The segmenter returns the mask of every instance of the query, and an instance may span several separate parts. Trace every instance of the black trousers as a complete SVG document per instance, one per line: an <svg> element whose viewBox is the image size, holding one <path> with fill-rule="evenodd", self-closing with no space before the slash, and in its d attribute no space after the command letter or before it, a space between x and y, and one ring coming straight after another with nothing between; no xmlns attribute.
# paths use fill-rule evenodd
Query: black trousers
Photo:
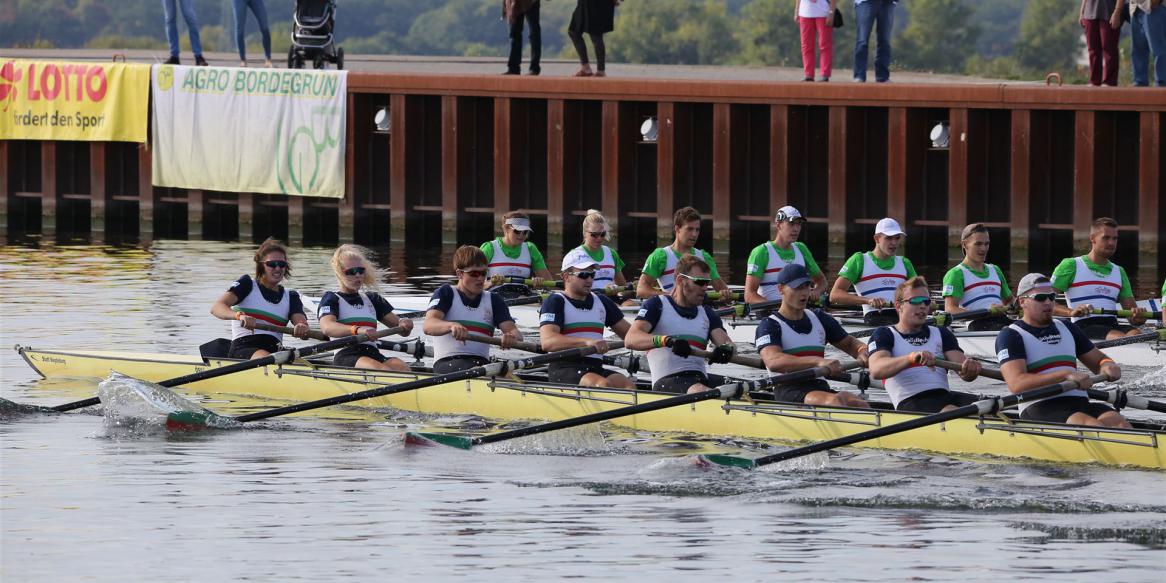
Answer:
<svg viewBox="0 0 1166 583"><path fill-rule="evenodd" d="M528 12L516 16L514 21L510 28L510 35L511 45L507 68L509 73L520 73L522 54L522 40L523 24L524 18L529 26L529 39L531 47L530 70L534 74L540 72L541 44L541 27L539 21L539 4L535 4Z"/></svg>

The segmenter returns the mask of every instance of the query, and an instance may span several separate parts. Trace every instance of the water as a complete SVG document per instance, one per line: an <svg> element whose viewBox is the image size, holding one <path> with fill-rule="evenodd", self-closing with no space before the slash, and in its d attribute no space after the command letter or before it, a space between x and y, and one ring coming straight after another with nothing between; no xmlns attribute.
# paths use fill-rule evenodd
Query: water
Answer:
<svg viewBox="0 0 1166 583"><path fill-rule="evenodd" d="M627 581L683 580L974 581L1009 579L1075 581L1162 581L1166 559L1166 474L1096 467L971 461L918 453L845 450L755 472L696 470L673 457L706 446L702 439L609 431L602 439L594 428L477 451L405 448L399 439L402 431L452 425L481 427L482 419L428 418L388 411L372 414L340 408L229 431L171 435L149 427L110 427L96 409L58 415L35 413L0 414L0 576L4 581L289 580L553 580L581 578ZM208 314L209 305L237 275L249 271L249 245L166 241L144 250L95 247L0 248L0 344L188 353L227 328ZM0 396L24 403L55 404L93 393L93 383L40 382L14 351L0 350ZM391 293L434 288L447 256L392 256ZM294 285L311 295L331 286L326 248L293 251ZM1166 371L1128 371L1148 395L1166 397ZM763 445L724 442L717 447L755 455ZM219 412L238 413L230 403L206 403Z"/></svg>

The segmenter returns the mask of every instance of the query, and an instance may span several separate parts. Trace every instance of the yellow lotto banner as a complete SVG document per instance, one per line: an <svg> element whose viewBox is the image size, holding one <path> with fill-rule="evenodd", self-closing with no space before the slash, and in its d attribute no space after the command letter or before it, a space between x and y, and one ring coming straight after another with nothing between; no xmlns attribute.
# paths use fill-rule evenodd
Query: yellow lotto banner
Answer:
<svg viewBox="0 0 1166 583"><path fill-rule="evenodd" d="M54 140L67 141L123 141L144 143L147 139L147 123L149 112L150 64L41 61L6 59L0 61L0 139Z"/></svg>

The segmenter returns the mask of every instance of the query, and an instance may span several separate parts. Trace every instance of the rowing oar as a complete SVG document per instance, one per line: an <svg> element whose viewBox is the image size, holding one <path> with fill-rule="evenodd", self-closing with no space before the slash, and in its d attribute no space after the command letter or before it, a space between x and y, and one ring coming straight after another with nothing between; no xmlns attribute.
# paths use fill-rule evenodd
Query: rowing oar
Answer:
<svg viewBox="0 0 1166 583"><path fill-rule="evenodd" d="M615 355L599 354L605 364L619 367L629 371L633 374L638 371L649 371L649 365L646 358L642 355L628 354ZM513 349L540 354L546 354L539 344L528 342L517 342L509 348ZM501 347L501 338L476 334L469 334L467 340L484 343ZM608 341L608 350L615 348L614 341Z"/></svg>
<svg viewBox="0 0 1166 583"><path fill-rule="evenodd" d="M984 398L968 405L947 411L923 416L907 421L805 446L799 447L753 459L721 454L708 454L699 456L701 461L718 465L750 469L811 454L941 423L967 416L984 416L993 414L1017 404L1053 396L1079 387L1079 382L1072 380L1065 381L1006 396ZM1091 375L1090 380L1095 383L1109 380L1108 375Z"/></svg>
<svg viewBox="0 0 1166 583"><path fill-rule="evenodd" d="M738 398L747 391L779 384L807 380L829 374L829 367L818 367L754 381L740 381L727 384L705 391L680 395L659 400L542 424L472 438L458 435L434 433L407 432L405 438L407 443L419 445L441 444L462 449L470 449L475 446L499 442L511 439L580 426L714 399L728 400ZM844 369L859 367L859 362L845 364Z"/></svg>
<svg viewBox="0 0 1166 583"><path fill-rule="evenodd" d="M1091 313L1095 315L1111 315L1124 318L1128 318L1133 315L1133 311L1125 309L1094 309ZM1162 311L1142 311L1147 320L1162 320Z"/></svg>
<svg viewBox="0 0 1166 583"><path fill-rule="evenodd" d="M254 329L294 335L294 328L285 326L279 326L257 321L254 325ZM319 331L314 329L309 331L308 336L311 339L322 341L327 341L331 339Z"/></svg>
<svg viewBox="0 0 1166 583"><path fill-rule="evenodd" d="M1116 389L1109 391L1090 388L1086 390L1090 398L1112 404L1119 409L1127 407L1166 413L1166 403L1150 400L1138 395L1131 394L1127 389ZM998 368L982 367L979 375L998 380L1004 380L1002 373ZM961 368L960 364L943 359L936 359L936 365L942 368L958 372Z"/></svg>
<svg viewBox="0 0 1166 583"><path fill-rule="evenodd" d="M507 284L516 284L534 288L534 283L533 278L525 278L514 276L495 275L490 278L491 285L496 286ZM564 285L563 280L543 279L539 287L546 289L562 289Z"/></svg>
<svg viewBox="0 0 1166 583"><path fill-rule="evenodd" d="M946 326L953 321L979 319L992 316L1003 315L1007 313L1005 309L998 307L993 307L974 310L970 310L954 314L950 314L942 311L935 316L930 316L925 320L925 325ZM851 336L856 338L869 336L880 327L873 327L866 329L857 331L850 334Z"/></svg>
<svg viewBox="0 0 1166 583"><path fill-rule="evenodd" d="M463 370L370 389L353 393L233 417L223 416L207 411L178 411L167 414L167 427L174 430L197 430L212 424L219 426L253 421L362 400L385 396L453 382L487 376L497 377L516 371L543 365L554 361L584 357L594 353L594 347L580 347L526 358L500 361ZM622 347L622 342L612 342L615 347Z"/></svg>
<svg viewBox="0 0 1166 583"><path fill-rule="evenodd" d="M1143 342L1156 341L1166 342L1166 326L1149 332L1108 340L1093 343L1095 348L1101 349Z"/></svg>
<svg viewBox="0 0 1166 583"><path fill-rule="evenodd" d="M318 353L325 352L403 332L402 327L393 327L373 333L348 336L306 347L286 349L261 358L243 361L229 365L210 369L172 379L161 381L158 385L168 388L205 380L243 371L271 365L281 365ZM97 396L87 399L52 407L53 411L63 412L98 404L100 400Z"/></svg>

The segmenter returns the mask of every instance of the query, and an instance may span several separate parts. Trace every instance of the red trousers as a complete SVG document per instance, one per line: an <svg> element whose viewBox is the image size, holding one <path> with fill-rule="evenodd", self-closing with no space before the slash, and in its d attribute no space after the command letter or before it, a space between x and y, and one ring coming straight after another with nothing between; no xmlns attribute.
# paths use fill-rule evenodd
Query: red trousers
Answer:
<svg viewBox="0 0 1166 583"><path fill-rule="evenodd" d="M1107 20L1083 20L1088 53L1090 73L1090 83L1095 86L1104 85L1118 86L1119 58L1119 50L1118 43L1120 36L1120 29L1113 29ZM803 52L805 42L803 32Z"/></svg>
<svg viewBox="0 0 1166 583"><path fill-rule="evenodd" d="M813 78L815 69L815 44L820 47L820 65L822 77L829 78L832 72L833 48L832 36L833 30L831 24L827 22L827 18L808 18L802 17L798 19L800 28L802 56L805 78Z"/></svg>

